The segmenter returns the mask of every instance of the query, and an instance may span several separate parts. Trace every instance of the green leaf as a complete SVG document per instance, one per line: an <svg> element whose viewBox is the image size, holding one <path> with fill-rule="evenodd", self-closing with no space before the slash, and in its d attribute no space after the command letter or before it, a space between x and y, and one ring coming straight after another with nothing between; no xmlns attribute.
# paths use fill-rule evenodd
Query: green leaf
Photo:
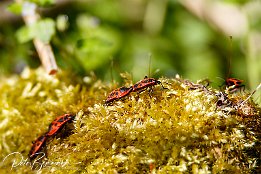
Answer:
<svg viewBox="0 0 261 174"><path fill-rule="evenodd" d="M24 43L33 39L33 38L37 38L44 42L45 43L49 43L52 37L55 33L55 23L52 19L46 18L48 19L44 19L40 20L34 24L29 26L25 26L21 28L16 32L16 36L18 40L20 43Z"/></svg>
<svg viewBox="0 0 261 174"><path fill-rule="evenodd" d="M56 24L58 32L59 31L64 31L69 27L69 23L68 16L66 15L61 14L59 15L58 16L56 20Z"/></svg>
<svg viewBox="0 0 261 174"><path fill-rule="evenodd" d="M51 5L55 3L55 0L30 0L30 1L35 3L41 6L46 6Z"/></svg>
<svg viewBox="0 0 261 174"><path fill-rule="evenodd" d="M24 43L29 41L33 39L34 37L32 33L31 34L30 29L28 26L25 26L21 27L18 31L17 29L16 36L17 38L20 43Z"/></svg>
<svg viewBox="0 0 261 174"><path fill-rule="evenodd" d="M41 20L34 24L32 28L31 27L32 31L31 32L33 33L34 37L38 38L39 39L45 43L49 43L52 37L55 33L55 23L53 19L47 18L42 20Z"/></svg>
<svg viewBox="0 0 261 174"><path fill-rule="evenodd" d="M7 8L7 10L13 13L18 15L21 14L22 10L22 6L21 3L11 3Z"/></svg>

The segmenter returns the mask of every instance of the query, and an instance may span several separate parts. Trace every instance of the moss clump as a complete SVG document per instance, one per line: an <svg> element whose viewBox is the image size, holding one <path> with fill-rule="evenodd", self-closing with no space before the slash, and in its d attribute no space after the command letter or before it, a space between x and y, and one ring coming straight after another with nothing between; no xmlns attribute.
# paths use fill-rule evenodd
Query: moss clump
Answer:
<svg viewBox="0 0 261 174"><path fill-rule="evenodd" d="M20 152L26 158L31 146L31 142L47 130L48 124L57 116L68 112L76 114L76 120L70 125L74 130L67 136L58 135L46 143L47 158L42 159L43 166L37 166L42 173L97 173L101 172L114 173L213 173L248 173L260 170L260 109L251 101L245 102L244 106L236 107L249 95L244 92L240 92L233 94L227 94L227 98L217 107L218 95L220 91L180 79L159 79L167 89L162 89L161 85L155 86L149 96L149 90L139 93L132 93L124 100L116 101L110 106L105 106L104 101L112 89L98 81L86 84L79 80L71 82L67 79L73 79L72 75L62 72L56 77L45 77L40 69L34 71L28 70L28 77L19 77L6 79L0 86L2 100L0 105L3 110L0 116L1 121L0 126L1 159L12 152ZM29 165L19 165L11 170L17 173L33 172ZM10 159L5 161L0 172L9 172L13 161ZM60 134L65 134L70 129L65 128ZM222 94L226 94L223 90Z"/></svg>

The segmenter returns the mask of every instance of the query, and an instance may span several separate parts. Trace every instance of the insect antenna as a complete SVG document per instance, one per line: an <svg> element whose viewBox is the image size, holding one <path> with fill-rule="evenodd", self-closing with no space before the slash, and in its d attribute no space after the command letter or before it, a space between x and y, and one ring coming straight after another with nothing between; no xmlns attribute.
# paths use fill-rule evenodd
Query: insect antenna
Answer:
<svg viewBox="0 0 261 174"><path fill-rule="evenodd" d="M215 77L218 79L220 79L224 82L220 84L222 85L218 85L216 82L216 84L220 89L222 89L222 86L223 88L226 83L226 80L225 79L220 77ZM215 82L214 81L214 83L215 83Z"/></svg>
<svg viewBox="0 0 261 174"><path fill-rule="evenodd" d="M233 45L232 38L233 40L232 36L229 36L229 42L228 51L227 64L227 68L226 79L228 79L230 77L231 73L231 65L232 53Z"/></svg>
<svg viewBox="0 0 261 174"><path fill-rule="evenodd" d="M113 74L113 64L114 66L113 58L111 58L111 65L110 69L111 81L112 85L114 81Z"/></svg>
<svg viewBox="0 0 261 174"><path fill-rule="evenodd" d="M148 64L149 68L148 66L149 75L148 73L149 77L151 77L151 60L152 54L150 53L148 54L149 58L149 66Z"/></svg>
<svg viewBox="0 0 261 174"><path fill-rule="evenodd" d="M150 53L148 53L149 59L148 72L149 70L148 75L145 76L145 78L149 78L153 76L154 76L160 72L160 69L156 69L155 71L151 71L153 70L152 65L152 54Z"/></svg>

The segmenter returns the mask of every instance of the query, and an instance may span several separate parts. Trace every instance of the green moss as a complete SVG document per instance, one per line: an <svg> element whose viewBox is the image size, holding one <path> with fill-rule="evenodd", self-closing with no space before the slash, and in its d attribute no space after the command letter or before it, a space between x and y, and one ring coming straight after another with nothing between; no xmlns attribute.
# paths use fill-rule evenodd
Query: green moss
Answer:
<svg viewBox="0 0 261 174"><path fill-rule="evenodd" d="M87 84L80 79L66 72L60 72L56 77L46 76L41 69L33 70L26 69L21 76L4 79L0 86L1 97L0 106L2 110L0 114L0 138L1 162L8 154L19 151L25 160L31 147L31 142L42 134L46 132L51 121L58 116L67 113L77 114L75 121L64 128L62 132L52 139L48 140L46 147L47 158L42 160L46 166L40 168L43 173L97 173L101 172L114 173L168 173L205 173L210 172L215 173L240 172L245 173L260 170L260 108L250 100L238 109L236 107L249 95L244 92L238 92L234 94L229 94L227 100L230 104L217 107L216 103L218 99L216 95L219 91L211 88L207 89L197 84L198 89L190 90L191 82L180 79L159 79L167 89L163 89L160 85L153 87L153 92L149 94L149 90L141 93L132 93L123 100L117 101L109 106L104 106L104 100L112 89L101 82L92 80ZM11 169L12 161L10 157L1 164L0 173L26 173L35 172L27 165L20 165ZM125 74L126 80L126 86L131 83L129 75Z"/></svg>

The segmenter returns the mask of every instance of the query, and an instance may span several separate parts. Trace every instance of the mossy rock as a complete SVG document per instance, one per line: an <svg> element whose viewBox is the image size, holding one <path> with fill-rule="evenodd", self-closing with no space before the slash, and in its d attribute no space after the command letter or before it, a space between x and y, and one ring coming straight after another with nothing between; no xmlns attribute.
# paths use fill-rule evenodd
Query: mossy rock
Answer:
<svg viewBox="0 0 261 174"><path fill-rule="evenodd" d="M159 79L166 89L159 85L139 93L132 93L122 100L116 101L109 105L104 105L105 98L114 88L90 77L82 79L64 71L55 76L46 75L42 69L33 70L25 69L21 76L15 76L7 78L1 80L0 89L0 105L1 109L0 116L0 168L0 173L132 173L251 173L260 172L260 108L250 99L241 106L239 105L250 95L243 90L232 94L227 91L220 91L203 85L178 78L169 79L165 78ZM27 157L34 140L47 131L49 125L56 117L66 113L76 114L75 120L64 127L60 133L48 140L44 149L45 155L42 159L37 158L31 162ZM227 94L227 99L217 107L218 96L218 94ZM132 83L130 79L126 79L126 87ZM87 84L85 79L89 79Z"/></svg>

